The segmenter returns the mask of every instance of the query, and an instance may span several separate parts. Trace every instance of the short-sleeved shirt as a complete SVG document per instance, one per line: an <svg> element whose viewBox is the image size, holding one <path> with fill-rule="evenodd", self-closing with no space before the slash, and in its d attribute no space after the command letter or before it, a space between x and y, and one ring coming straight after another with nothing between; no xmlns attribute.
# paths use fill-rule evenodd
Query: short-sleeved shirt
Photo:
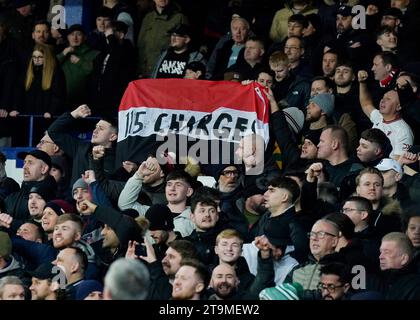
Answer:
<svg viewBox="0 0 420 320"><path fill-rule="evenodd" d="M382 114L376 109L370 113L370 119L373 124L373 128L377 128L384 132L389 139L393 148L392 152L390 156L401 155L410 148L413 143L414 138L413 133L411 129L407 123L402 119L398 117L391 121L384 121Z"/></svg>

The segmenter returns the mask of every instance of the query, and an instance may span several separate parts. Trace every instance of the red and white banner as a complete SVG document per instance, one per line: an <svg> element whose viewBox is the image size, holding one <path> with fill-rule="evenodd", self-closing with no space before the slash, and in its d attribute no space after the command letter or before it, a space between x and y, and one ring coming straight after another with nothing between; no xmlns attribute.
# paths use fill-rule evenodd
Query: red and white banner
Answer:
<svg viewBox="0 0 420 320"><path fill-rule="evenodd" d="M147 137L154 134L166 135L170 133L183 134L200 139L215 139L213 130L227 130L232 133L225 138L229 141L233 142L235 138L233 134L234 129L239 130L243 136L253 133L257 133L263 136L264 140L268 142L268 101L258 84L242 85L238 83L223 81L216 82L179 79L160 79L158 80L139 80L130 83L121 102L119 110L119 134L118 141L122 141L129 136Z"/></svg>
<svg viewBox="0 0 420 320"><path fill-rule="evenodd" d="M217 140L229 143L238 143L241 137L255 133L261 136L267 145L269 137L268 121L269 117L269 104L263 87L255 83L248 85L226 81L209 81L178 79L154 79L132 81L127 88L120 105L119 112L119 126L118 145L123 145L118 152L124 152L128 161L128 154L143 152L138 149L152 149L151 144L156 136L180 135L199 140Z"/></svg>

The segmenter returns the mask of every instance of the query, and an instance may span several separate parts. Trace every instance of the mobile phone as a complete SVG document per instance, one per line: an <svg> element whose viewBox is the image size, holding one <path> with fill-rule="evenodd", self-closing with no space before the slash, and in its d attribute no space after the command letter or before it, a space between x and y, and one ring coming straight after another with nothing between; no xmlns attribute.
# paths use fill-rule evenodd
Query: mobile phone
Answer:
<svg viewBox="0 0 420 320"><path fill-rule="evenodd" d="M143 245L145 244L137 244L135 250L136 257L137 256L147 256L147 251L145 246Z"/></svg>

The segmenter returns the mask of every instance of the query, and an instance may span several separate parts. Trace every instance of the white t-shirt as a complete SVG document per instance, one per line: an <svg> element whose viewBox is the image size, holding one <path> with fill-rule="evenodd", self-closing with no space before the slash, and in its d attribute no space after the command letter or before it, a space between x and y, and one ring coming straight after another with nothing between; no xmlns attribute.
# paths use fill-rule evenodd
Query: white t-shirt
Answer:
<svg viewBox="0 0 420 320"><path fill-rule="evenodd" d="M274 261L273 266L275 274L274 282L278 285L282 284L286 278L286 277L294 267L298 265L298 262L292 257L288 253L295 250L293 246L287 246L286 250L286 254L278 261ZM250 271L253 275L257 275L258 253L259 249L254 245L255 241L243 245L242 255L246 260Z"/></svg>
<svg viewBox="0 0 420 320"><path fill-rule="evenodd" d="M393 149L390 157L397 155L401 155L410 148L413 143L414 138L413 133L411 129L407 123L401 118L397 118L391 121L384 121L382 114L376 109L370 113L370 119L373 124L373 128L377 128L381 130L390 140Z"/></svg>

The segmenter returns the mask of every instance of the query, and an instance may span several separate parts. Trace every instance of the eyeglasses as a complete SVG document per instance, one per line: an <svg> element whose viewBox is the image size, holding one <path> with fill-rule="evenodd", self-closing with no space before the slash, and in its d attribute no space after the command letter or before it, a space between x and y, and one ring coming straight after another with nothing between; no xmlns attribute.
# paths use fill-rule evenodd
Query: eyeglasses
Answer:
<svg viewBox="0 0 420 320"><path fill-rule="evenodd" d="M326 235L334 237L337 237L337 235L334 235L334 234L322 231L316 232L312 232L312 231L307 233L308 238L313 238L324 239Z"/></svg>
<svg viewBox="0 0 420 320"><path fill-rule="evenodd" d="M362 211L358 209L348 208L342 208L340 211L340 213L344 214L354 211Z"/></svg>
<svg viewBox="0 0 420 320"><path fill-rule="evenodd" d="M34 60L39 59L37 60L44 59L44 56L37 56L33 55L32 57Z"/></svg>
<svg viewBox="0 0 420 320"><path fill-rule="evenodd" d="M301 47L290 46L286 46L285 45L284 50L289 50L287 49L294 50L299 50L300 48Z"/></svg>
<svg viewBox="0 0 420 320"><path fill-rule="evenodd" d="M170 35L173 37L186 38L187 36L186 35L182 35L173 33L173 34Z"/></svg>
<svg viewBox="0 0 420 320"><path fill-rule="evenodd" d="M326 290L331 293L334 293L336 289L344 286L344 284L338 285L330 284L319 283L318 282L317 289L323 291L321 290Z"/></svg>
<svg viewBox="0 0 420 320"><path fill-rule="evenodd" d="M40 140L38 144L39 145L49 144L47 143L52 144L53 144L55 143L44 140Z"/></svg>
<svg viewBox="0 0 420 320"><path fill-rule="evenodd" d="M227 171L223 171L222 174L227 177L235 177L239 176L239 172L234 170L225 170Z"/></svg>

